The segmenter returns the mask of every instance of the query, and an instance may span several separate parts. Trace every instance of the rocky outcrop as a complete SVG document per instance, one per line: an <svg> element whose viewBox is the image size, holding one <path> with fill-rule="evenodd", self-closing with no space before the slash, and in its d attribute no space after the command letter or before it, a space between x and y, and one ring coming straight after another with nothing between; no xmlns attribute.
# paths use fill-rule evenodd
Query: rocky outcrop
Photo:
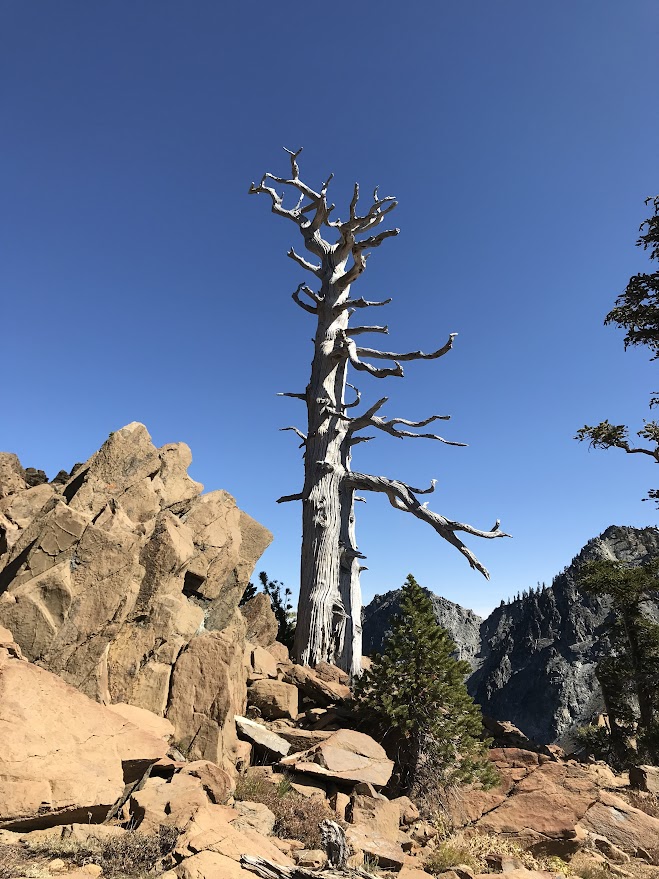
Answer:
<svg viewBox="0 0 659 879"><path fill-rule="evenodd" d="M446 628L457 645L456 655L469 661L474 670L468 681L468 689L485 714L497 720L511 721L528 737L540 743L558 742L567 747L573 746L575 729L604 709L594 672L597 661L609 647L605 633L610 614L610 605L607 600L584 595L577 587L577 572L588 560L615 559L635 565L659 556L659 531L654 528L638 529L627 527L611 526L600 536L590 541L566 569L556 577L550 587L531 592L494 610L488 618L482 621L471 612L442 598L432 597L438 622ZM375 598L364 611L364 643L377 650L388 627L390 617L399 610L399 591ZM649 612L659 618L659 608L649 606Z"/></svg>
<svg viewBox="0 0 659 879"><path fill-rule="evenodd" d="M272 535L238 508L233 498L223 490L201 495L202 487L186 474L192 455L183 442L155 448L144 425L133 423L112 434L98 452L64 479L29 487L16 456L0 455L0 624L11 629L25 656L100 703L124 702L169 718L175 727L175 738L191 757L211 759L233 770L237 742L232 715L245 713L246 681L241 649L247 626L237 606L256 562Z"/></svg>
<svg viewBox="0 0 659 879"><path fill-rule="evenodd" d="M20 658L17 647L13 654L0 650L0 827L12 829L45 827L75 821L103 820L115 802L121 798L126 785L142 777L150 766L165 755L168 746L164 738L146 730L118 713L93 701L57 676Z"/></svg>
<svg viewBox="0 0 659 879"><path fill-rule="evenodd" d="M475 657L480 648L480 626L484 620L472 611L425 590L430 597L437 622L449 632L456 645L455 658L468 661L473 667L475 663ZM391 618L399 614L402 590L395 590L382 595L376 595L363 612L363 649L365 654L370 655L381 651L384 639L389 629Z"/></svg>

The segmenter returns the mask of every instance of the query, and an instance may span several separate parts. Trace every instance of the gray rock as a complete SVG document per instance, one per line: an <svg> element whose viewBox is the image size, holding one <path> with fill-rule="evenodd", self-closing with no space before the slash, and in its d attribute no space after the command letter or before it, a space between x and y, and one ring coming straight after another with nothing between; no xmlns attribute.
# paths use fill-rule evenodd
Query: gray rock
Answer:
<svg viewBox="0 0 659 879"><path fill-rule="evenodd" d="M445 627L457 645L456 655L469 661L474 670L468 680L469 691L485 713L496 720L510 720L528 737L540 743L558 743L567 748L573 747L576 729L604 710L599 686L595 677L596 664L609 648L606 632L611 613L609 599L588 596L577 588L577 572L588 560L615 559L631 564L640 564L659 555L659 530L652 528L639 529L623 526L611 526L599 536L589 541L568 567L555 578L551 586L527 593L515 600L499 607L483 622L470 611L441 598L432 595L437 621ZM365 653L379 650L391 616L399 610L400 591L376 597L364 611L364 633ZM659 604L652 602L646 605L647 615L659 620Z"/></svg>
<svg viewBox="0 0 659 879"><path fill-rule="evenodd" d="M278 759L285 757L290 751L290 744L280 736L266 728L265 726L247 718L236 715L235 719L237 731L240 737L250 742L255 746L264 750Z"/></svg>

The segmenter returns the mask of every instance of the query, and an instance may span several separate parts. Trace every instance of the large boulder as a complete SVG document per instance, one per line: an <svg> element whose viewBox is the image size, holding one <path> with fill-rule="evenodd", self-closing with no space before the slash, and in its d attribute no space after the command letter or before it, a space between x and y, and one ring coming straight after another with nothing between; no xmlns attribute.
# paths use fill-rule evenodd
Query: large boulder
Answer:
<svg viewBox="0 0 659 879"><path fill-rule="evenodd" d="M173 722L175 742L191 746L191 756L231 765L236 742L232 714L245 712L246 681L232 654L242 657L246 625L236 609L255 563L272 538L269 532L240 510L229 494L220 490L201 495L202 487L186 474L192 455L184 443L155 447L144 425L133 423L112 434L97 453L66 477L30 487L16 456L0 454L0 624L11 629L25 656L102 704L124 703L148 710Z"/></svg>
<svg viewBox="0 0 659 879"><path fill-rule="evenodd" d="M355 784L361 782L367 782L379 787L387 784L393 771L393 762L388 759L383 748L368 735L350 729L342 729L314 747L281 760L281 765L292 768L299 773L330 779L338 783Z"/></svg>
<svg viewBox="0 0 659 879"><path fill-rule="evenodd" d="M125 785L139 779L151 765L167 752L167 744L163 739L146 731L115 712L93 701L57 676L22 659L0 651L0 815L0 827L32 829L79 821L103 820L112 806L122 797Z"/></svg>

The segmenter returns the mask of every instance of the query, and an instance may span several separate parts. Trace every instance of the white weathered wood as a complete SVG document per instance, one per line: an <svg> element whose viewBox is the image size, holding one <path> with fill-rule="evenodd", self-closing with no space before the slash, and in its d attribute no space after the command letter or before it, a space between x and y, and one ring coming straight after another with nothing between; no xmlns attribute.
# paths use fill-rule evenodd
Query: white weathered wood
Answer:
<svg viewBox="0 0 659 879"><path fill-rule="evenodd" d="M360 405L360 393L352 403L345 400L348 365L376 378L403 377L402 361L439 359L451 350L456 334L452 332L444 345L427 355L421 350L399 354L358 346L352 337L368 333L388 333L387 326L349 326L350 317L358 309L383 306L391 302L350 298L351 285L365 269L368 252L399 232L397 228L362 237L381 224L398 203L390 196L379 198L377 187L366 214L358 215L359 186L355 183L347 220L329 219L336 206L326 203L331 174L317 192L300 179L298 160L301 151L289 151L292 175L287 179L268 173L249 192L270 196L272 212L297 224L306 248L318 261L311 262L291 248L287 256L318 279L321 287L317 292L301 282L292 295L296 304L316 318L311 376L305 392L281 394L304 401L307 408L307 431L288 426L302 441L304 452L304 483L302 491L279 498L279 502L301 500L303 525L300 591L294 652L297 660L312 666L323 660L335 664L354 675L360 673L361 649L361 621L360 560L364 558L356 543L354 506L356 489L385 493L394 507L429 523L438 534L458 549L475 569L488 576L487 571L456 535L456 530L486 538L507 536L497 525L489 533L451 520L428 510L415 496L435 489L419 490L397 480L351 472L352 446L373 438L356 433L365 428L375 428L398 438L427 438L451 445L463 445L435 434L414 432L400 427L420 428L449 416L434 415L419 421L375 415L388 398L382 398L360 416L350 417L345 411ZM284 197L270 183L296 190L300 197L293 208L284 208ZM332 243L320 234L324 226L336 231L337 240ZM391 366L376 367L371 360L390 360Z"/></svg>

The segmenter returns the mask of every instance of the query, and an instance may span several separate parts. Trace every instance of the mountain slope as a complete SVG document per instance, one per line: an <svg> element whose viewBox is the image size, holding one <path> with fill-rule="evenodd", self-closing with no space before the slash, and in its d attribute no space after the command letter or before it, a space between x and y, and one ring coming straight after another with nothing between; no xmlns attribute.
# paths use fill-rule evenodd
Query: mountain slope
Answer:
<svg viewBox="0 0 659 879"><path fill-rule="evenodd" d="M531 738L542 743L557 742L570 745L576 728L602 709L601 696L594 672L597 660L609 646L604 631L610 611L608 600L583 595L576 586L577 571L587 561L606 558L637 564L659 556L659 531L655 528L636 529L624 526L611 526L599 536L589 541L568 567L555 578L551 586L499 607L485 620L445 599L435 597L434 604L438 621L448 630L456 642L458 655L470 661L474 670L468 682L470 692L486 714L500 720L509 719ZM364 611L364 641L366 651L380 648L390 615L397 612L397 591L374 599ZM655 604L651 612L659 618L659 610Z"/></svg>

